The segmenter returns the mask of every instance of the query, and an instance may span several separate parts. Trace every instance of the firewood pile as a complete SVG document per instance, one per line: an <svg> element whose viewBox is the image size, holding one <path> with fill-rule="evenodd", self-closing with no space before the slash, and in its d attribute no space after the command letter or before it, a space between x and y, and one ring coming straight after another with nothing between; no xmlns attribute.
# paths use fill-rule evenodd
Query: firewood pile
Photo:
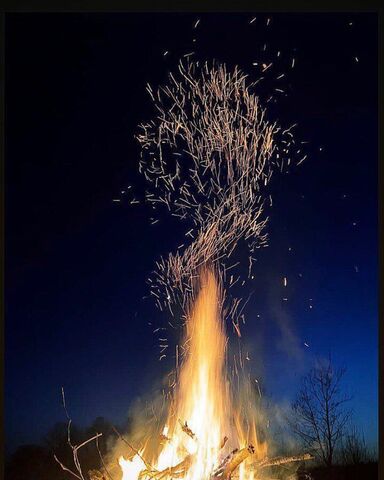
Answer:
<svg viewBox="0 0 384 480"><path fill-rule="evenodd" d="M184 460L174 467L170 467L162 471L150 470L143 470L140 474L139 479L169 480L185 477L192 462L193 456L189 455ZM230 459L224 466L223 464L211 474L210 480L220 480L236 478L236 470L242 461L250 455L244 455L248 448L229 454ZM256 472L255 480L258 478L257 473L268 467L284 465L296 462L301 462L311 460L314 458L309 454L284 457L276 457L270 458L266 457L252 464L250 468ZM90 480L108 480L108 476L97 470L92 470L88 472Z"/></svg>
<svg viewBox="0 0 384 480"><path fill-rule="evenodd" d="M71 428L72 420L69 415L66 407L64 389L62 389L62 394L63 406L68 420L67 431L68 438L67 442L73 454L73 461L75 468L69 468L65 465L54 454L54 458L61 468L70 475L80 480L104 480L120 480L120 473L115 476L112 472L116 469L117 465L107 467L99 448L99 439L103 433L98 433L87 440L78 445L73 444L71 438ZM261 459L257 456L253 445L248 445L247 447L239 449L235 449L223 459L219 466L211 473L208 480L236 480L238 477L238 468L246 459L248 462L247 468L255 473L254 478L256 480L262 476L263 480L267 480L266 476L262 473L263 469L284 465L312 460L314 457L307 453L301 455L285 457L274 457L270 458L267 456ZM185 458L175 466L171 466L163 470L156 470L127 439L114 427L112 428L122 442L126 444L134 455L138 455L142 460L145 467L139 474L137 480L171 480L185 477L193 464L195 458L193 454L187 454ZM89 470L87 475L84 474L78 457L78 453L83 447L94 441L99 454L102 467L102 470ZM182 431L193 440L197 441L196 436L185 421L184 424L179 420ZM226 435L220 445L220 450L225 446L228 440ZM164 440L164 435L159 436L160 445ZM286 480L293 480L293 477L286 477Z"/></svg>
<svg viewBox="0 0 384 480"><path fill-rule="evenodd" d="M220 464L211 474L209 480L229 480L238 478L238 467L246 460L250 461L255 454L255 449L253 445L248 445L247 447L233 450L224 458ZM182 478L186 476L194 460L194 454L188 454L183 460L176 465L167 468L163 470L157 470L151 467L149 463L143 460L147 467L140 472L138 480L169 480ZM251 469L255 474L254 479L261 478L266 479L262 472L269 467L276 467L294 463L312 460L314 457L307 453L300 455L291 456L267 457L255 459L247 468ZM111 475L107 471L108 475L96 470L92 470L88 472L90 480L111 480ZM191 438L196 439L195 435L188 426L186 421L184 424L180 423L183 431ZM228 438L225 436L220 447L223 448ZM124 438L119 434L120 438L132 448Z"/></svg>

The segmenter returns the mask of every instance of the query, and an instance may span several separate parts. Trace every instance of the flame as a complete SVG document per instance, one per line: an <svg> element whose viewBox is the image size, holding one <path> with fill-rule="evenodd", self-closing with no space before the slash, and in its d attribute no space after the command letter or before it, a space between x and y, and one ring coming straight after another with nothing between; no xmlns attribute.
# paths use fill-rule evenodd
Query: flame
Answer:
<svg viewBox="0 0 384 480"><path fill-rule="evenodd" d="M140 455L136 454L132 459L126 460L122 455L119 459L119 464L123 472L123 479L128 480L137 479L141 471L145 469L145 464Z"/></svg>
<svg viewBox="0 0 384 480"><path fill-rule="evenodd" d="M255 422L241 417L239 410L235 408L225 367L227 340L221 314L222 293L218 282L213 271L205 270L200 274L200 290L186 321L184 345L185 352L180 369L177 387L162 435L169 440L162 443L162 448L153 466L156 471L171 469L175 477L187 480L203 480L211 475L231 449L236 448L244 448L251 442L259 456L266 454L266 445L259 443L256 434ZM137 455L130 461L120 458L119 462L123 472L123 480L137 480L146 467L141 458ZM253 476L248 470L245 462L240 465L239 473L240 480L252 480Z"/></svg>

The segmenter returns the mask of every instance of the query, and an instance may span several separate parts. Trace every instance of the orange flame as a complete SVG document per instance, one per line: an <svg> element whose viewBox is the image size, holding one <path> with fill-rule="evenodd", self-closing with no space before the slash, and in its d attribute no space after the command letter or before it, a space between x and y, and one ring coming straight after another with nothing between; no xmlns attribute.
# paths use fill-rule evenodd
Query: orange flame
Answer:
<svg viewBox="0 0 384 480"><path fill-rule="evenodd" d="M219 284L213 272L206 269L200 276L200 290L187 319L184 344L186 351L180 370L178 385L173 401L173 409L170 408L163 434L170 441L165 442L154 466L156 470L161 471L188 461L188 468L182 477L186 480L200 480L208 478L231 449L245 447L251 442L256 449L256 455L262 456L266 455L265 445L258 442L254 420L240 418L239 412L235 409L225 368L226 348L227 341L221 315L221 300L222 296ZM121 457L119 462L123 472L123 480L136 480L146 467L139 456L135 456L131 462ZM253 480L244 463L239 468L240 480Z"/></svg>

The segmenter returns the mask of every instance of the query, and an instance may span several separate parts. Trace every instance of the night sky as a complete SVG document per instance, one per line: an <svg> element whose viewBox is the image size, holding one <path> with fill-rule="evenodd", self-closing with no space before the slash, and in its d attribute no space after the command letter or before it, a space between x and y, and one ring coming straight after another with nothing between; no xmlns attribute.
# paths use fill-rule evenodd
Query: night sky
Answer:
<svg viewBox="0 0 384 480"><path fill-rule="evenodd" d="M375 445L377 437L378 344L377 331L377 17L373 14L258 14L251 25L252 14L7 14L6 25L6 313L5 390L6 442L8 452L24 443L37 442L56 421L65 421L59 392L63 384L73 421L86 426L98 415L116 422L124 421L131 403L140 395L148 395L172 366L172 357L158 363L158 341L152 330L165 320L151 300L142 299L149 293L145 282L159 256L175 249L184 239L185 227L163 214L156 225L150 225L151 210L145 205L130 205L131 198L139 198L146 186L138 173L139 146L134 138L138 124L151 118L153 109L144 85L162 83L183 54L195 51L195 59L223 61L231 67L238 65L255 80L259 74L252 62L274 61L275 74L260 87L260 97L265 100L277 85L271 78L285 71L283 84L288 96L281 95L270 105L270 115L287 125L297 122L296 136L305 143L309 158L289 173L272 178L273 207L269 209L269 247L258 251L255 278L243 287L244 298L253 292L246 309L245 342L251 353L253 371L263 379L266 392L278 403L287 404L297 390L299 379L316 361L331 354L336 366L346 366L345 389L353 395L354 423L363 430L369 445ZM282 277L287 276L288 286L283 288ZM129 193L121 194L131 184Z"/></svg>

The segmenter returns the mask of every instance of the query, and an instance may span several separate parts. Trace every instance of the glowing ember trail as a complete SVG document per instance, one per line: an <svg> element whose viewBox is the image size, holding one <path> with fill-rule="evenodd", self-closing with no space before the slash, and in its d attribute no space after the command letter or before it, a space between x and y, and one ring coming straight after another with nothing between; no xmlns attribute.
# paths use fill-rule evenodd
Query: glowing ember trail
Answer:
<svg viewBox="0 0 384 480"><path fill-rule="evenodd" d="M169 412L163 435L168 439L158 457L153 471L149 471L140 456L136 455L131 461L120 458L119 462L123 472L123 480L134 480L140 478L184 478L188 480L198 480L213 477L226 479L241 463L240 479L252 479L252 473L247 470L245 460L265 457L266 449L264 444L258 447L255 424L248 424L247 431L243 430L243 423L232 402L232 396L225 366L226 348L227 341L221 315L222 293L218 282L213 272L205 269L200 276L200 290L188 316L185 328L185 346L186 352L181 366L178 385Z"/></svg>

